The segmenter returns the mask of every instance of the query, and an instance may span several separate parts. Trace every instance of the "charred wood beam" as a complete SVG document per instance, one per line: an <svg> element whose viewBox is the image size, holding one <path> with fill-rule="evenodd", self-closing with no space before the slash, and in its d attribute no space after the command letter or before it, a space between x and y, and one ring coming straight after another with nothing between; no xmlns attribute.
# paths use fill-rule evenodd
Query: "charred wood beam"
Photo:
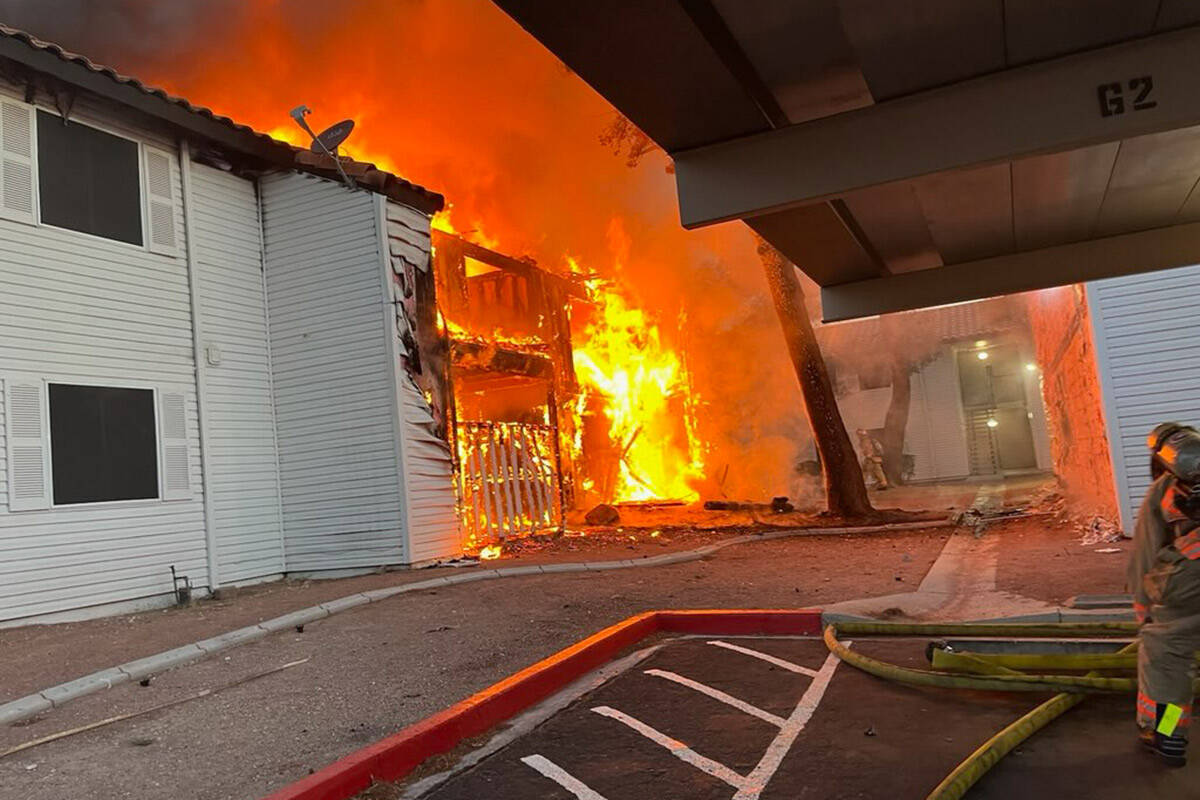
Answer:
<svg viewBox="0 0 1200 800"><path fill-rule="evenodd" d="M555 376L554 365L549 357L508 349L496 344L465 341L458 340L451 343L451 360L456 370L476 370L488 372L495 372L540 378L553 381Z"/></svg>
<svg viewBox="0 0 1200 800"><path fill-rule="evenodd" d="M542 269L535 264L508 256L489 249L452 234L434 230L432 234L432 242L435 249L442 249L475 259L490 266L525 277L540 276L542 280L559 287L567 294L582 299L587 299L587 291L580 281L560 276Z"/></svg>

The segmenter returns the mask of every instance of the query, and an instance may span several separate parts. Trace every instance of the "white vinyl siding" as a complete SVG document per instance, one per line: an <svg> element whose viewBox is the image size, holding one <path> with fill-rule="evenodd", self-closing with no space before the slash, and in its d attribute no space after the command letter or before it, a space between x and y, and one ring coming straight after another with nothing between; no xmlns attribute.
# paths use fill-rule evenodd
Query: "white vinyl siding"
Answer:
<svg viewBox="0 0 1200 800"><path fill-rule="evenodd" d="M904 441L904 453L914 457L913 482L962 479L969 474L966 439L961 400L953 354L949 347L945 347L936 359L924 365L910 376L911 399ZM892 391L890 386L853 392L839 399L839 406L852 442L857 449L858 441L855 432L857 428L876 429L883 427Z"/></svg>
<svg viewBox="0 0 1200 800"><path fill-rule="evenodd" d="M363 191L351 192L339 184L299 174L269 176L261 180L271 352L274 380L285 546L289 573L403 563L403 502L395 419L394 371L385 326L390 310L381 281L382 260L373 194Z"/></svg>
<svg viewBox="0 0 1200 800"><path fill-rule="evenodd" d="M1200 426L1200 321L1195 317L1194 298L1200 290L1200 265L1109 279L1086 285L1114 474L1124 530L1131 532L1138 508L1150 481L1146 436L1158 422L1175 421Z"/></svg>
<svg viewBox="0 0 1200 800"><path fill-rule="evenodd" d="M954 354L947 346L935 360L923 366L912 378L912 396L907 434L919 446L912 449L915 458L914 481L920 481L964 478L969 474L968 451L960 388Z"/></svg>
<svg viewBox="0 0 1200 800"><path fill-rule="evenodd" d="M204 165L190 164L193 240L199 289L198 308L207 431L210 497L216 546L218 577L223 584L283 573L284 560L264 284L262 269L262 246L255 185L249 181Z"/></svg>
<svg viewBox="0 0 1200 800"><path fill-rule="evenodd" d="M407 499L406 512L409 562L415 563L460 555L462 550L456 513L452 457L447 443L435 434L431 409L413 378L402 364L397 364L397 394L400 407L402 470ZM393 307L396 311L397 350L402 362L406 354L403 333L408 323L402 315L402 287L414 278L416 272L430 270L430 219L423 214L394 202L387 202L386 207L387 242L390 267L394 276L391 282Z"/></svg>
<svg viewBox="0 0 1200 800"><path fill-rule="evenodd" d="M13 375L67 383L153 387L162 392L180 392L185 398L191 500L145 500L87 504L18 512L9 508L6 425L0 423L0 621L171 593L171 564L198 586L208 585L188 282L185 261L83 233L0 219L0 394ZM71 118L150 144L176 158L175 142L159 129L141 125L81 94L72 108ZM183 229L179 185L173 186L175 225L182 243ZM38 106L54 109L50 99L39 92ZM0 87L6 99L19 100L15 89Z"/></svg>

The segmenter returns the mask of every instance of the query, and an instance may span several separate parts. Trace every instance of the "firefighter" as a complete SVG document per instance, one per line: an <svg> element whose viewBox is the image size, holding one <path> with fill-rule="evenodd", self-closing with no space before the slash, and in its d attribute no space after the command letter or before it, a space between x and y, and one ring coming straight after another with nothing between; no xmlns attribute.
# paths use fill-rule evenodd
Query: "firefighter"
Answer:
<svg viewBox="0 0 1200 800"><path fill-rule="evenodd" d="M1162 423L1149 436L1152 482L1139 512L1128 576L1140 629L1139 637L1137 717L1141 740L1171 766L1184 766L1192 711L1196 651L1200 648L1200 430L1177 423Z"/></svg>
<svg viewBox="0 0 1200 800"><path fill-rule="evenodd" d="M885 490L889 488L889 484L883 468L882 445L865 429L859 427L856 431L859 442L859 448L862 459L861 464L864 474L874 479L876 490Z"/></svg>

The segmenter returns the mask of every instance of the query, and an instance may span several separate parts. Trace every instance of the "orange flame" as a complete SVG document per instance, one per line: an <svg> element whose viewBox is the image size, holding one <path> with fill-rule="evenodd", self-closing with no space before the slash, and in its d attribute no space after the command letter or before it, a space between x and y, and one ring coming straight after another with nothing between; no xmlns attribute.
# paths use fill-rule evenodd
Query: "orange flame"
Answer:
<svg viewBox="0 0 1200 800"><path fill-rule="evenodd" d="M498 559L502 553L502 546L497 544L498 545L489 545L481 548L478 555L481 560L491 560Z"/></svg>
<svg viewBox="0 0 1200 800"><path fill-rule="evenodd" d="M683 404L690 387L680 356L664 343L658 326L643 309L634 307L617 286L593 280L589 284L598 312L579 337L572 356L583 391L577 409L580 414L590 398L600 400L609 424L608 437L619 453L618 478L613 494L616 500L682 499L690 501L699 498L692 484L703 476L703 462L690 434L690 426L680 431L681 412L688 423L689 407Z"/></svg>
<svg viewBox="0 0 1200 800"><path fill-rule="evenodd" d="M666 154L636 143L640 167L614 152L622 143L605 133L615 115L607 103L492 3L469 0L358 0L332 15L283 14L277 0L247 0L227 5L229 14L180 13L187 24L164 26L152 2L129 2L147 11L122 17L120 37L97 25L77 26L45 18L36 32L195 102L302 147L309 139L286 115L301 101L315 110L310 122L317 130L345 116L358 124L340 152L441 192L449 204L433 221L434 227L515 257L532 256L542 268L556 269L567 252L578 255L591 272L622 279L622 289L597 292L605 311L572 326L586 392L614 408L601 424L613 434L615 447L628 446L617 497L694 496L690 482L704 460L721 479L721 491L731 496L770 497L789 481L796 452L807 437L798 390L772 314L753 239L742 225L724 225L688 232L679 227L675 188ZM678 400L691 382L707 401L695 415ZM687 308L689 349L674 336L677 309ZM645 311L633 325L618 318L639 309L667 309L658 320ZM606 220L618 221L627 238L616 242ZM704 439L703 459L692 442ZM764 441L779 444L765 457Z"/></svg>

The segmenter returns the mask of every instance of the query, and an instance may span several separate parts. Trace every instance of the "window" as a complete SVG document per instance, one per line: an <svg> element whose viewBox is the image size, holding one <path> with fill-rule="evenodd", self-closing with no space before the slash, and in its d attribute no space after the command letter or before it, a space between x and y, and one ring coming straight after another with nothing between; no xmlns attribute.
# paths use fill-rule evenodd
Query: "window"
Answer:
<svg viewBox="0 0 1200 800"><path fill-rule="evenodd" d="M153 390L72 385L51 383L48 387L53 501L54 505L159 498L158 459L154 397Z"/></svg>
<svg viewBox="0 0 1200 800"><path fill-rule="evenodd" d="M68 121L40 109L37 113L37 167L41 218L42 223L142 246L143 235L138 144L80 123Z"/></svg>
<svg viewBox="0 0 1200 800"><path fill-rule="evenodd" d="M36 511L88 503L128 500L192 500L192 468L188 394L177 387L138 388L68 384L30 375L0 375L0 393L3 397L3 426L7 441L8 511Z"/></svg>

